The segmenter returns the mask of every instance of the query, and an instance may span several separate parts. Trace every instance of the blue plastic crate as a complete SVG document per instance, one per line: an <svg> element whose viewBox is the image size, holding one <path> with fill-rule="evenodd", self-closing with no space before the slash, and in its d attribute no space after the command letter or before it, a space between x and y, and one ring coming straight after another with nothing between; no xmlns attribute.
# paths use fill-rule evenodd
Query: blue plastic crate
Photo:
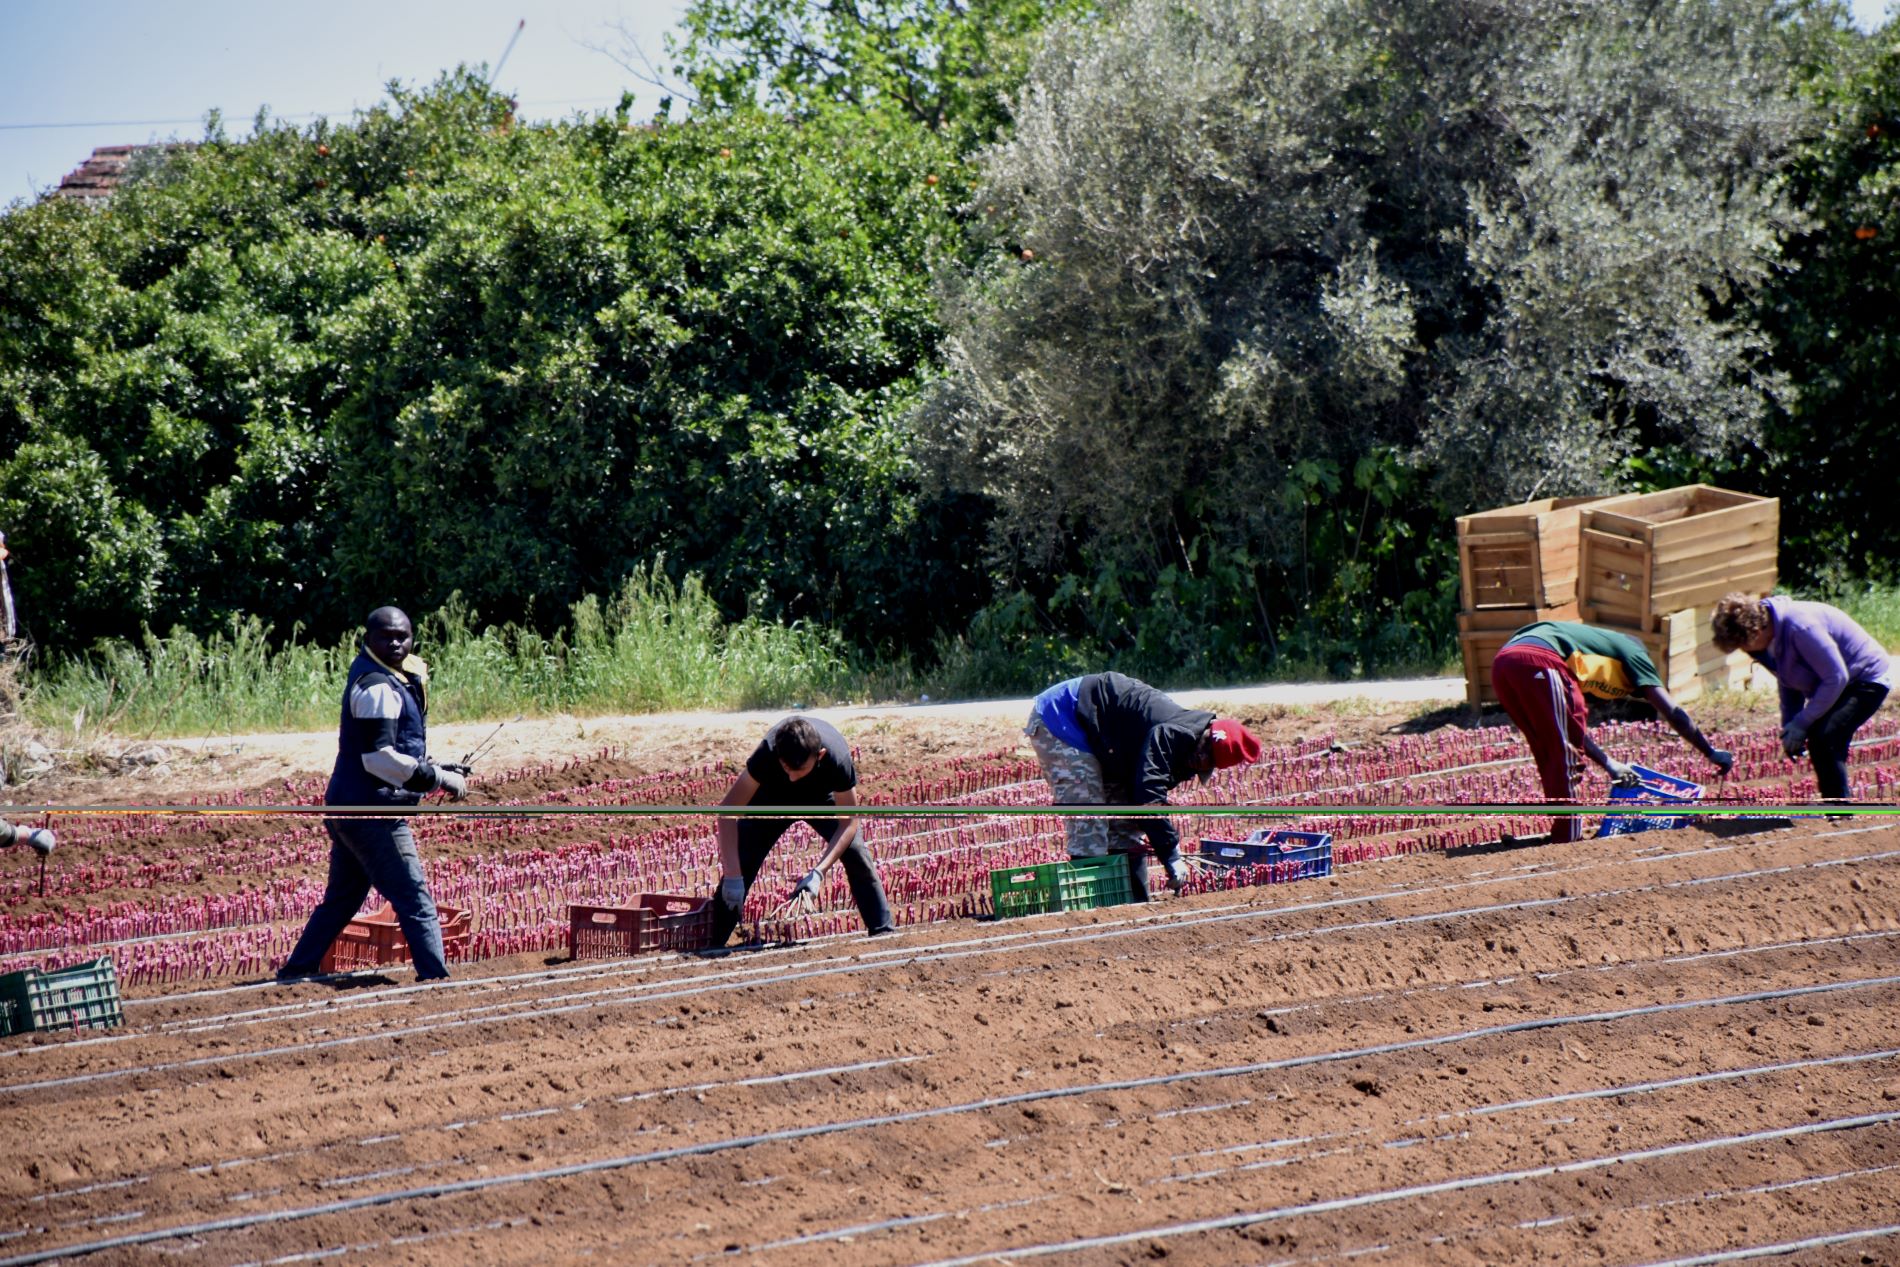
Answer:
<svg viewBox="0 0 1900 1267"><path fill-rule="evenodd" d="M1268 867L1267 882L1277 882L1328 876L1332 873L1333 841L1330 833L1279 829L1262 829L1251 834L1244 842L1232 842L1203 839L1200 843L1199 855L1204 861L1226 867Z"/></svg>
<svg viewBox="0 0 1900 1267"><path fill-rule="evenodd" d="M1642 804L1667 804L1699 801L1704 793L1701 785L1640 766L1632 766L1642 781L1640 786L1632 788L1612 787L1610 800ZM1653 815L1607 816L1598 832L1599 838L1655 830L1669 830L1687 826L1688 817Z"/></svg>

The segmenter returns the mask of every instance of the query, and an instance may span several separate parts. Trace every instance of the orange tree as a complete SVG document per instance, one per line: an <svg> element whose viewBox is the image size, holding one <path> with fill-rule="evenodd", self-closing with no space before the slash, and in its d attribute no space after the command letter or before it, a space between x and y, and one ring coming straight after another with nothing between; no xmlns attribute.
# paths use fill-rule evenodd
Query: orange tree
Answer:
<svg viewBox="0 0 1900 1267"><path fill-rule="evenodd" d="M607 591L652 559L699 573L730 613L825 619L864 646L926 636L980 598L956 502L920 497L901 422L937 338L926 269L933 243L948 241L961 182L944 140L915 124L838 117L797 122L749 111L637 127L621 112L553 126L525 126L474 75L458 72L343 124L261 125L250 139L229 140L214 119L204 143L151 165L101 212L45 200L0 214L0 493L25 615L41 644L68 651L151 624L212 629L241 614L328 637L385 600L427 611L457 592L484 616L548 622L585 594Z"/></svg>

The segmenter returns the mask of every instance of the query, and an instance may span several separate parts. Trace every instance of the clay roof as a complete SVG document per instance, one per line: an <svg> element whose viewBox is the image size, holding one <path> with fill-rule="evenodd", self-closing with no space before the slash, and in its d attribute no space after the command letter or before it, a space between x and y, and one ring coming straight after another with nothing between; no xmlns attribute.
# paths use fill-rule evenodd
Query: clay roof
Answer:
<svg viewBox="0 0 1900 1267"><path fill-rule="evenodd" d="M102 202L110 197L121 180L134 155L142 151L158 148L169 150L184 148L184 143L173 142L162 145L114 145L95 148L87 160L64 177L58 186L50 192L50 196L78 199L91 203Z"/></svg>

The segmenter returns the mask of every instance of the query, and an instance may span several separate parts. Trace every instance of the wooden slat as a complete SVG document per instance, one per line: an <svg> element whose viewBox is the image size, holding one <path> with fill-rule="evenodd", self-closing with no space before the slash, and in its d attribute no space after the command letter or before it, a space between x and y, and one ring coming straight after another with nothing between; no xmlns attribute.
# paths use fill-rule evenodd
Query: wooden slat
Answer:
<svg viewBox="0 0 1900 1267"><path fill-rule="evenodd" d="M1772 500L1720 510L1658 526L1655 536L1660 557L1671 559L1703 550L1725 538L1743 539L1752 537L1770 539L1777 533L1779 521L1778 503Z"/></svg>
<svg viewBox="0 0 1900 1267"><path fill-rule="evenodd" d="M1622 611L1604 608L1586 602L1581 604L1585 623L1613 628L1620 632L1641 633L1647 632L1641 614L1633 611Z"/></svg>
<svg viewBox="0 0 1900 1267"><path fill-rule="evenodd" d="M1673 590L1696 587L1738 575L1753 575L1777 566L1778 549L1774 541L1753 543L1736 549L1698 556L1670 565L1658 565L1653 576L1651 593L1660 601ZM1679 605L1658 601L1657 606L1673 608Z"/></svg>
<svg viewBox="0 0 1900 1267"><path fill-rule="evenodd" d="M1683 607L1696 607L1712 604L1730 591L1760 594L1771 592L1776 582L1776 568L1771 564L1758 571L1717 578L1704 584L1682 588L1672 588L1666 595L1660 596L1658 606Z"/></svg>
<svg viewBox="0 0 1900 1267"><path fill-rule="evenodd" d="M1574 621L1578 619L1578 607L1574 601L1560 606L1543 608L1504 607L1462 612L1457 615L1460 632L1500 632L1513 633L1524 626L1541 621Z"/></svg>
<svg viewBox="0 0 1900 1267"><path fill-rule="evenodd" d="M1774 525L1758 525L1753 529L1730 536L1706 539L1693 543L1694 549L1658 550L1654 575L1659 585L1714 567L1727 567L1734 571L1736 562L1762 553L1772 558L1778 550L1778 536Z"/></svg>
<svg viewBox="0 0 1900 1267"><path fill-rule="evenodd" d="M1632 563L1639 559L1644 550L1641 537L1626 537L1585 528L1579 533L1584 552L1590 556L1588 567L1595 568L1626 560Z"/></svg>

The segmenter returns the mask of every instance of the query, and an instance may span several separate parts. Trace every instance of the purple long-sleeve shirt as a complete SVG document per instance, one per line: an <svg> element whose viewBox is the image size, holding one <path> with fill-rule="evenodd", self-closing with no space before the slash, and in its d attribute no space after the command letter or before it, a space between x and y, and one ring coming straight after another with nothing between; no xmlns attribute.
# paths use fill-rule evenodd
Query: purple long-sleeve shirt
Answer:
<svg viewBox="0 0 1900 1267"><path fill-rule="evenodd" d="M1772 638L1768 649L1757 657L1778 679L1783 726L1796 723L1805 733L1830 709L1850 683L1862 681L1892 687L1892 667L1888 653L1849 616L1831 605L1771 596L1764 601L1772 616Z"/></svg>

